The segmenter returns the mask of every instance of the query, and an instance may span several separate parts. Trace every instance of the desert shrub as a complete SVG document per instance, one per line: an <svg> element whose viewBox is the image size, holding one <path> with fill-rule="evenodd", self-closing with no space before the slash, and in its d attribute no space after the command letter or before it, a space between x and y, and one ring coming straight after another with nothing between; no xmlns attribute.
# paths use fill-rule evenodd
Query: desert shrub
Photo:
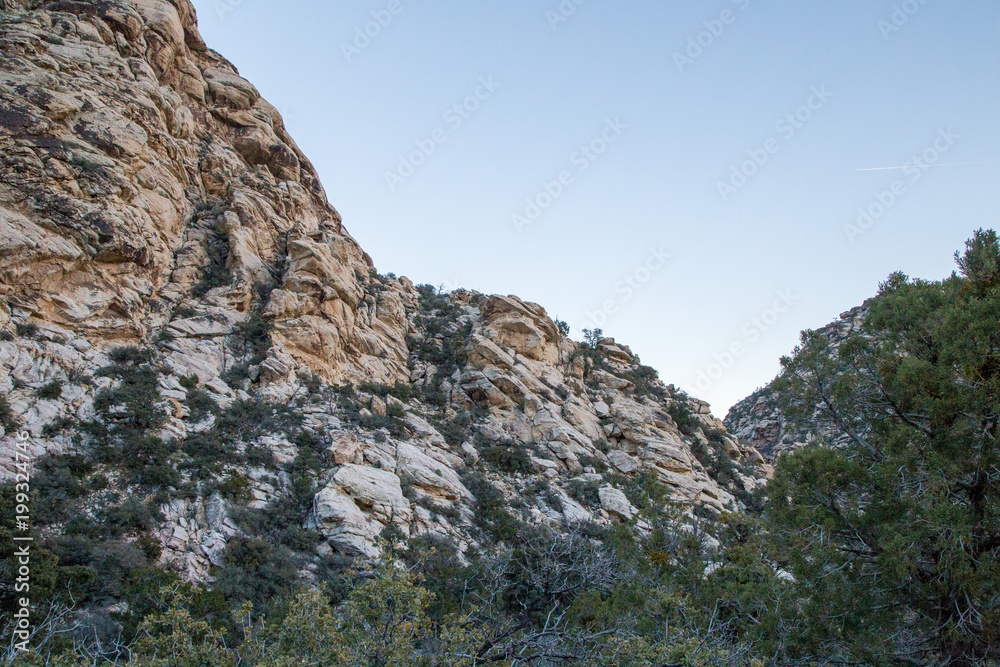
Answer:
<svg viewBox="0 0 1000 667"><path fill-rule="evenodd" d="M232 473L227 478L218 488L223 497L232 501L240 503L248 502L252 498L251 489L251 482L246 476L238 473Z"/></svg>
<svg viewBox="0 0 1000 667"><path fill-rule="evenodd" d="M662 387L658 384L659 380L659 374L654 368L640 364L629 373L629 379L635 386L634 392L636 395L655 394L659 395L663 393Z"/></svg>
<svg viewBox="0 0 1000 667"><path fill-rule="evenodd" d="M685 400L681 399L672 401L667 408L668 413L677 425L681 432L690 437L700 425Z"/></svg>
<svg viewBox="0 0 1000 667"><path fill-rule="evenodd" d="M503 472L511 474L528 474L532 472L532 466L530 457L521 443L513 443L509 444L493 444L481 448L481 458L494 467Z"/></svg>
<svg viewBox="0 0 1000 667"><path fill-rule="evenodd" d="M102 526L114 537L119 537L124 533L142 533L151 529L157 517L149 505L133 497L125 499L122 503L105 508L102 514Z"/></svg>
<svg viewBox="0 0 1000 667"><path fill-rule="evenodd" d="M121 465L137 473L148 465L163 466L169 453L161 442L157 444L158 437L150 434L159 430L167 416L163 407L158 382L159 369L153 366L151 352L135 348L117 348L109 354L112 365L98 371L98 375L105 376L117 381L117 385L99 392L94 401L94 409L99 419L83 424L82 429L94 438L96 452L101 460Z"/></svg>
<svg viewBox="0 0 1000 667"><path fill-rule="evenodd" d="M601 503L598 491L600 487L600 483L595 481L586 481L578 479L572 479L567 486L567 491L571 497L586 507L599 507Z"/></svg>
<svg viewBox="0 0 1000 667"><path fill-rule="evenodd" d="M227 234L215 233L208 238L207 249L208 262L203 268L200 280L192 289L192 296L200 299L213 289L227 285L233 280L227 265L229 254L229 240Z"/></svg>
<svg viewBox="0 0 1000 667"><path fill-rule="evenodd" d="M468 488L475 498L474 511L474 522L481 531L492 536L499 541L510 542L516 539L522 527L522 522L508 511L509 504L501 491L480 474L475 472L463 471L462 478L463 484Z"/></svg>
<svg viewBox="0 0 1000 667"><path fill-rule="evenodd" d="M6 394L0 394L0 424L4 429L5 433L18 428L18 423L14 415L12 407L10 405Z"/></svg>
<svg viewBox="0 0 1000 667"><path fill-rule="evenodd" d="M42 432L43 436L48 437L53 437L70 429L76 425L77 421L71 417L62 416L55 419L43 427Z"/></svg>
<svg viewBox="0 0 1000 667"><path fill-rule="evenodd" d="M440 503L426 496L423 496L416 500L417 505L431 512L432 516L441 517L447 519L453 523L459 522L460 517L460 513L458 509L452 505L448 504Z"/></svg>
<svg viewBox="0 0 1000 667"><path fill-rule="evenodd" d="M434 421L433 423L436 428L450 445L459 446L468 439L471 431L471 427L478 417L482 415L482 410L475 410L471 411L464 411L456 415L453 419L446 421Z"/></svg>
<svg viewBox="0 0 1000 667"><path fill-rule="evenodd" d="M48 400L57 400L62 394L63 382L57 379L50 382L37 390L36 395L39 399Z"/></svg>
<svg viewBox="0 0 1000 667"><path fill-rule="evenodd" d="M191 460L180 465L183 469L190 469L195 479L206 479L219 472L226 463L233 463L237 462L236 450L234 441L224 439L212 430L206 433L192 433L183 441L182 450Z"/></svg>
<svg viewBox="0 0 1000 667"><path fill-rule="evenodd" d="M607 470L607 466L600 460L594 457L583 455L578 457L578 460L583 467L591 467L598 473L603 473Z"/></svg>
<svg viewBox="0 0 1000 667"><path fill-rule="evenodd" d="M246 537L238 537L230 540L223 554L223 564L219 569L214 588L228 600L238 601L243 600L253 602L255 613L266 613L280 606L281 600L292 592L298 580L297 560L286 547L261 539Z"/></svg>
<svg viewBox="0 0 1000 667"><path fill-rule="evenodd" d="M219 408L217 403L208 392L197 388L189 390L185 402L186 406L188 407L190 419L195 422L199 422L209 415L217 412Z"/></svg>
<svg viewBox="0 0 1000 667"><path fill-rule="evenodd" d="M646 512L659 512L669 505L669 491L659 479L655 472L647 470L644 474L631 477L616 473L605 475L605 481L622 490L632 505Z"/></svg>
<svg viewBox="0 0 1000 667"><path fill-rule="evenodd" d="M56 524L70 519L73 503L88 494L86 479L94 467L84 456L67 454L65 455L47 455L37 461L32 479L32 489L35 494L32 506L33 518L41 527Z"/></svg>
<svg viewBox="0 0 1000 667"><path fill-rule="evenodd" d="M411 571L418 575L423 586L434 595L426 612L434 622L443 623L462 610L463 596L467 582L473 575L471 569L463 563L456 545L449 539L433 535L428 535L408 540L408 549L400 555Z"/></svg>
<svg viewBox="0 0 1000 667"><path fill-rule="evenodd" d="M302 415L284 405L251 399L236 401L218 415L213 428L221 437L246 442L263 435L278 433L295 436L302 421Z"/></svg>
<svg viewBox="0 0 1000 667"><path fill-rule="evenodd" d="M166 420L167 416L163 406L158 382L159 369L153 366L153 356L150 351L137 348L115 348L109 355L112 365L99 370L96 374L118 381L117 386L100 392L94 400L94 410L102 418L104 434L113 439L126 439L142 435L161 426Z"/></svg>
<svg viewBox="0 0 1000 667"><path fill-rule="evenodd" d="M393 385L388 385L368 382L364 383L360 386L360 390L366 393L370 393L381 397L392 396L404 402L409 401L415 394L412 384L405 382L398 381Z"/></svg>
<svg viewBox="0 0 1000 667"><path fill-rule="evenodd" d="M356 423L366 430L377 431L381 429L387 430L391 436L398 437L405 433L405 427L399 418L386 415L371 414L361 415L359 411L348 415L348 420Z"/></svg>
<svg viewBox="0 0 1000 667"><path fill-rule="evenodd" d="M271 333L273 329L273 324L254 312L247 320L238 324L235 329L235 337L234 346L238 353L249 358L253 364L260 363L265 357L267 352L271 345Z"/></svg>
<svg viewBox="0 0 1000 667"><path fill-rule="evenodd" d="M16 336L31 339L36 337L38 333L38 325L32 322L28 322L24 323L19 323L15 325Z"/></svg>

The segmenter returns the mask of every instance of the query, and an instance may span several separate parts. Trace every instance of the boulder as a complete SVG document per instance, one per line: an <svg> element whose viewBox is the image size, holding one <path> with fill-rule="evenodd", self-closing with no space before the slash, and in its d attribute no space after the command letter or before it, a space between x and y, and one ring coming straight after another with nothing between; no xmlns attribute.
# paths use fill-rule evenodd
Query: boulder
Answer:
<svg viewBox="0 0 1000 667"><path fill-rule="evenodd" d="M601 486L598 491L602 509L610 514L624 521L629 521L639 512L629 501L623 492L609 485Z"/></svg>

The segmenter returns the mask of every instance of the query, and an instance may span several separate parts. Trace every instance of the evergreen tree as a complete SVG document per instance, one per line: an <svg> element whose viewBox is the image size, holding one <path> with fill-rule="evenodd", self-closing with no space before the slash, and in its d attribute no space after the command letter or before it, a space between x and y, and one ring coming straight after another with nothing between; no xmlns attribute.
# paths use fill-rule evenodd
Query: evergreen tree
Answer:
<svg viewBox="0 0 1000 667"><path fill-rule="evenodd" d="M893 273L871 303L862 329L834 348L824 337L806 333L796 357L783 360L785 371L779 387L788 397L783 409L793 418L834 427L843 437L836 448L809 447L783 459L769 488L769 531L785 565L799 582L793 652L880 664L984 665L1000 657L1000 448L997 442L1000 411L1000 246L995 232L979 230L957 261L961 271L940 282L924 282Z"/></svg>

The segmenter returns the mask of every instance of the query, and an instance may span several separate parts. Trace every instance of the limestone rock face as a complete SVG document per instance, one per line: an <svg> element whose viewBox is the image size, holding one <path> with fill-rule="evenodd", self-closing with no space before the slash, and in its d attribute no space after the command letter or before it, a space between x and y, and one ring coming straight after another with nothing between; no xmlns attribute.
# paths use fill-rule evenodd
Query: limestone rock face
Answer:
<svg viewBox="0 0 1000 667"><path fill-rule="evenodd" d="M603 510L621 520L630 521L639 511L631 504L623 492L611 486L604 486L599 489L599 496Z"/></svg>
<svg viewBox="0 0 1000 667"><path fill-rule="evenodd" d="M383 537L449 540L462 553L491 547L483 500L499 501L517 520L561 530L578 523L611 528L616 522L642 526L636 484L621 484L622 477L654 476L696 522L694 510L739 511L768 474L757 451L727 434L709 406L660 381L627 346L607 337L587 346L568 339L541 306L512 297L458 290L447 295L393 274L380 275L329 204L311 163L296 146L275 109L223 57L204 46L190 0L103 0L96 2L0 0L0 384L0 482L14 478L16 431L28 432L30 457L69 453L90 457L109 490L80 498L73 511L99 517L105 497L140 498L161 518L147 536L160 543L159 562L191 580L209 582L234 539L274 539L245 517L279 509L287 531L314 530L323 540L291 540L306 580L332 552L376 558ZM155 496L138 480L122 450L100 458L93 425L122 409L121 346L148 357L148 401L134 410L157 418L142 442L163 453ZM682 429L670 415L680 408L691 415Z"/></svg>
<svg viewBox="0 0 1000 667"><path fill-rule="evenodd" d="M2 17L0 40L5 72L0 84L0 206L0 305L24 321L56 324L96 345L140 341L167 325L180 355L190 356L185 340L199 340L204 358L191 369L208 375L221 352L211 339L229 331L225 325L246 316L261 288L278 287L260 304L276 329L275 342L297 360L332 380L404 377L407 358L402 298L388 291L375 298L367 294L371 261L343 228L339 214L328 203L314 169L286 132L281 117L225 59L206 48L197 32L194 9L187 0L124 0L91 4L26 2ZM182 307L212 312L213 320L178 318ZM215 280L205 281L205 265L219 263Z"/></svg>
<svg viewBox="0 0 1000 667"><path fill-rule="evenodd" d="M554 363L558 360L558 329L542 307L536 304L524 302L516 297L493 296L488 300L483 313L488 334L500 345L512 348L516 353L533 360Z"/></svg>
<svg viewBox="0 0 1000 667"><path fill-rule="evenodd" d="M315 520L319 531L344 552L372 557L380 553L376 541L386 525L395 524L404 529L408 527L412 514L409 501L403 496L399 479L394 473L369 467L348 464L339 468L333 475L328 485L315 496Z"/></svg>

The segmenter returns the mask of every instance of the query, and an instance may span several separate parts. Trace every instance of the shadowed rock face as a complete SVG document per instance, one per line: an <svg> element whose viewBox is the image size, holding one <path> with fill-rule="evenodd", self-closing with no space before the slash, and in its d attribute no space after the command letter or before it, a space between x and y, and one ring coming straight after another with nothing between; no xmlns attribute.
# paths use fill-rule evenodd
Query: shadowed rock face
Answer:
<svg viewBox="0 0 1000 667"><path fill-rule="evenodd" d="M774 461L783 453L793 451L822 437L828 443L835 444L843 435L837 432L797 428L785 415L780 408L782 396L773 386L773 382L732 407L725 419L725 425L732 433L757 450L769 461ZM844 313L837 320L817 331L836 347L850 334L860 329L867 311L862 305Z"/></svg>
<svg viewBox="0 0 1000 667"><path fill-rule="evenodd" d="M0 18L0 350L0 390L19 426L32 433L31 454L72 451L79 439L73 425L95 417L95 398L121 381L101 374L112 348L128 344L151 351L157 377L152 408L166 418L155 434L180 461L191 439L211 432L216 416L196 413L192 401L208 399L221 410L260 402L292 407L319 453L311 510L300 524L326 538L317 553L378 554L377 539L389 525L406 535L447 537L464 550L477 545L475 485L466 483L474 470L530 524L636 521L638 512L621 481L653 473L680 504L738 511L737 496L761 486L767 472L758 453L726 436L723 455L740 468L720 483L702 462L707 435L724 429L708 408L654 379L627 347L607 338L588 350L563 336L544 308L512 296L489 296L463 291L441 296L399 277L379 275L327 201L314 169L286 132L280 116L228 62L203 44L188 0L145 0L36 2L3 0ZM248 487L242 501L213 493L172 498L160 507L161 564L173 566L191 579L204 580L231 538L245 531L230 513L236 503L262 509L287 496L299 444L289 434L254 423L265 431L227 438L233 451L264 450L269 456L221 461L217 481L236 475ZM0 430L0 480L12 475L13 436ZM687 407L695 424L682 432L669 414L679 403ZM112 489L126 497L138 488L112 473ZM349 383L362 389L356 394L335 388ZM180 481L189 482L190 470L180 467ZM398 399L384 391L399 382Z"/></svg>

